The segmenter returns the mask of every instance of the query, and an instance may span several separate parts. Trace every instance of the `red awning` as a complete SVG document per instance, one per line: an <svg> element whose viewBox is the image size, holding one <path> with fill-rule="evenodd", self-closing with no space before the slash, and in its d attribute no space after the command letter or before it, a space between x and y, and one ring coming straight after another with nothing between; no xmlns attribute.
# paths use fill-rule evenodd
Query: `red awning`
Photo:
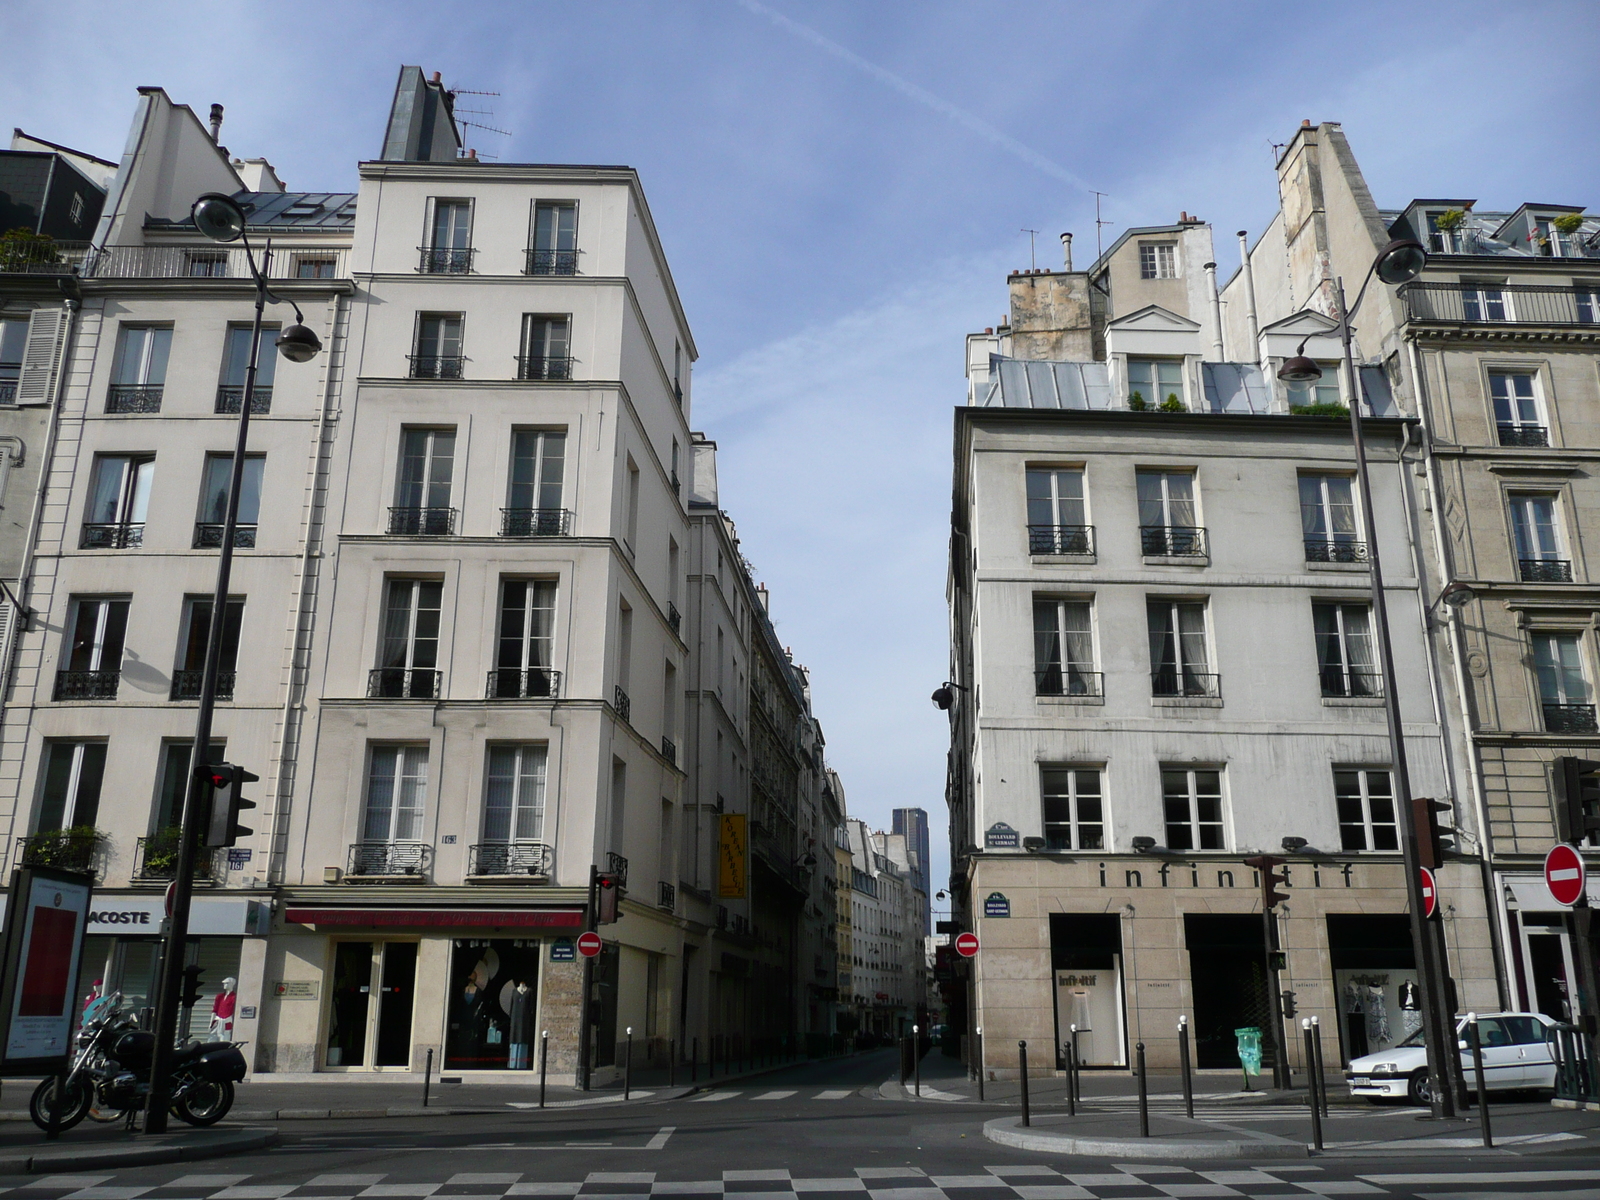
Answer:
<svg viewBox="0 0 1600 1200"><path fill-rule="evenodd" d="M284 918L291 923L319 926L483 928L487 927L576 929L585 922L582 910L527 909L521 910L446 909L288 908Z"/></svg>

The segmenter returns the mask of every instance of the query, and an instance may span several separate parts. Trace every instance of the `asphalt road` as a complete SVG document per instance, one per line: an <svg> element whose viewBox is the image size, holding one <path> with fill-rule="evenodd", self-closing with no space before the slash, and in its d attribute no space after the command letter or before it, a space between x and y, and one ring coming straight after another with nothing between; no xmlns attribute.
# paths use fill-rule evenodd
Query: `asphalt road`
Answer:
<svg viewBox="0 0 1600 1200"><path fill-rule="evenodd" d="M895 1071L893 1051L836 1062L801 1065L688 1099L606 1106L598 1109L356 1121L284 1122L280 1148L201 1163L116 1169L74 1176L0 1177L7 1200L389 1200L514 1200L526 1196L721 1198L747 1200L1091 1200L1096 1197L1229 1196L1517 1196L1600 1197L1600 1142L1585 1138L1517 1153L1466 1152L1396 1158L1353 1155L1287 1163L1166 1165L1094 1161L1003 1148L982 1138L982 1122L1014 1108L881 1100L876 1088ZM1406 1119L1401 1114L1363 1111L1339 1118L1339 1125Z"/></svg>

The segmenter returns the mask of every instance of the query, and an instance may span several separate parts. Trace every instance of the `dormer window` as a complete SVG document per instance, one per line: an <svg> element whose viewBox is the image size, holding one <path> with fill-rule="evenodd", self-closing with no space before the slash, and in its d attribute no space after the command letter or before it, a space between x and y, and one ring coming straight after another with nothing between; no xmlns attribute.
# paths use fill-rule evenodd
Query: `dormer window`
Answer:
<svg viewBox="0 0 1600 1200"><path fill-rule="evenodd" d="M1559 226L1573 223L1563 220L1561 215L1534 216L1530 221L1530 230L1527 249L1535 256L1562 257L1583 257L1582 249L1577 243L1581 230L1575 227L1565 232Z"/></svg>
<svg viewBox="0 0 1600 1200"><path fill-rule="evenodd" d="M1141 279L1172 279L1178 277L1176 258L1176 242L1143 242L1139 244L1140 262Z"/></svg>
<svg viewBox="0 0 1600 1200"><path fill-rule="evenodd" d="M1455 254L1461 253L1461 226L1465 223L1466 215L1462 209L1439 209L1425 211L1426 239L1429 253Z"/></svg>
<svg viewBox="0 0 1600 1200"><path fill-rule="evenodd" d="M1168 411L1187 411L1183 381L1183 363L1179 360L1143 359L1129 358L1127 362L1128 390L1128 405L1130 409L1139 410L1164 408Z"/></svg>

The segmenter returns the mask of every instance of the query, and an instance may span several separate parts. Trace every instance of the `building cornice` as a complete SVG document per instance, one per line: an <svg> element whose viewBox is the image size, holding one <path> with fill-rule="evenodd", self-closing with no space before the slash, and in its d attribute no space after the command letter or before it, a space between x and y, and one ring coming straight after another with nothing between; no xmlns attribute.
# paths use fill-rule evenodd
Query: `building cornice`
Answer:
<svg viewBox="0 0 1600 1200"><path fill-rule="evenodd" d="M224 298L253 299L256 291L255 282L247 278L201 278L184 276L173 278L84 278L79 281L84 297L106 294L153 293L164 296L185 295L200 299ZM308 303L313 299L355 295L356 288L352 279L296 279L268 279L270 289L274 295L300 297Z"/></svg>
<svg viewBox="0 0 1600 1200"><path fill-rule="evenodd" d="M1592 346L1600 343L1600 327L1566 327L1495 325L1467 325L1455 323L1424 323L1413 320L1406 323L1404 331L1417 339L1420 343L1467 342L1484 345L1522 344Z"/></svg>

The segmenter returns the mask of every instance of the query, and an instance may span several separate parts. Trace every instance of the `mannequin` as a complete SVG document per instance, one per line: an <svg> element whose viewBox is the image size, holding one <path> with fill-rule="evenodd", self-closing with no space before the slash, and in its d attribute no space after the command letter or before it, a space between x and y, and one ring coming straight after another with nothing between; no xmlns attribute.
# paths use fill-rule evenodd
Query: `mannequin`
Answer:
<svg viewBox="0 0 1600 1200"><path fill-rule="evenodd" d="M508 1070L523 1070L531 1068L528 1040L528 1028L531 1015L531 990L526 981L518 981L511 999L509 1015L509 1047Z"/></svg>
<svg viewBox="0 0 1600 1200"><path fill-rule="evenodd" d="M236 978L230 976L223 979L222 990L214 999L211 1018L207 1037L213 1040L228 1040L231 1035L237 1000L236 990L237 982Z"/></svg>

